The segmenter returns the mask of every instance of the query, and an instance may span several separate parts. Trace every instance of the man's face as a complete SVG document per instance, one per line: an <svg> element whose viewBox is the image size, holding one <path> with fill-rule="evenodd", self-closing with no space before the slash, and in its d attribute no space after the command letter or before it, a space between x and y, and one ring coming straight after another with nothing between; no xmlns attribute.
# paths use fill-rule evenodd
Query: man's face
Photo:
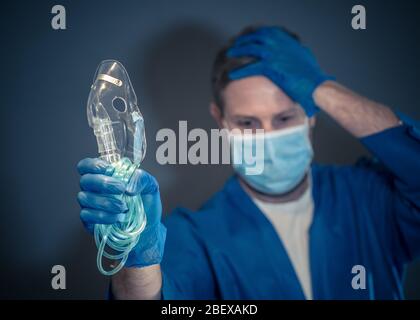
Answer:
<svg viewBox="0 0 420 320"><path fill-rule="evenodd" d="M303 124L306 117L304 110L287 96L284 92L268 79L262 76L254 76L230 82L223 92L224 108L224 114L223 119L224 125L231 129L235 128L242 129L264 129L266 132L278 130Z"/></svg>

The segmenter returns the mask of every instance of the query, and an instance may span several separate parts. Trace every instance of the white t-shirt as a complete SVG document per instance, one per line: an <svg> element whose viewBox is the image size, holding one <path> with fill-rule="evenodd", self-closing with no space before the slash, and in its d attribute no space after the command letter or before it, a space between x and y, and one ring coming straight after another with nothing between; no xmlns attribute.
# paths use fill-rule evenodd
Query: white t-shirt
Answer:
<svg viewBox="0 0 420 320"><path fill-rule="evenodd" d="M314 205L310 186L301 197L294 201L283 203L269 203L253 198L254 202L265 215L272 224L280 238L288 254L304 292L307 300L312 300L312 292L309 253L309 234L308 232L312 222Z"/></svg>

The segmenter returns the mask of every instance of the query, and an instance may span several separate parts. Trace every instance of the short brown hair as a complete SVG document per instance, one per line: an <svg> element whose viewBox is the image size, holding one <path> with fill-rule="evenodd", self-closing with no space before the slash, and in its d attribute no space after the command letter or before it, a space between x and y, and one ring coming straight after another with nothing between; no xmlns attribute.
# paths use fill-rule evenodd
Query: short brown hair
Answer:
<svg viewBox="0 0 420 320"><path fill-rule="evenodd" d="M222 93L230 81L229 73L234 70L256 61L255 57L228 58L227 53L228 49L232 46L238 37L254 32L261 28L266 26L258 25L260 26L249 26L245 28L240 32L229 40L227 44L219 50L214 61L212 69L211 78L212 91L214 103L220 108L223 114L223 100ZM288 33L292 37L298 41L300 41L299 36L283 27L277 27Z"/></svg>

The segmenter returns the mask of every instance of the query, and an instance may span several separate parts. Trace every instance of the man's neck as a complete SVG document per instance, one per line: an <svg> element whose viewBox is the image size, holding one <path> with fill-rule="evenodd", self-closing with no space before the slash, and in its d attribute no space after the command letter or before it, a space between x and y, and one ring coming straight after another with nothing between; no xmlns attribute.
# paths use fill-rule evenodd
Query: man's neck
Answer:
<svg viewBox="0 0 420 320"><path fill-rule="evenodd" d="M300 183L296 187L290 191L284 194L278 195L268 195L260 192L254 189L250 186L239 176L239 180L240 184L247 194L252 197L264 202L277 203L283 203L287 202L294 201L300 198L310 186L309 181L309 173L307 173Z"/></svg>

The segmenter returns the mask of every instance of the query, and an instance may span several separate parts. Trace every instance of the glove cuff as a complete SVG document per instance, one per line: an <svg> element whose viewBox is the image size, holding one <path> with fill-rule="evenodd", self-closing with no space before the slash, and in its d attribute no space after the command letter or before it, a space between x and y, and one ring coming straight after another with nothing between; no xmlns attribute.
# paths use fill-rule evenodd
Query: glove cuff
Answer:
<svg viewBox="0 0 420 320"><path fill-rule="evenodd" d="M162 261L166 236L166 227L160 222L155 226L150 227L150 229L146 229L140 236L139 241L137 245L130 253L125 265L125 267L135 267L139 268L156 264L158 264Z"/></svg>
<svg viewBox="0 0 420 320"><path fill-rule="evenodd" d="M297 101L301 104L305 111L308 117L311 117L320 111L319 107L315 104L313 97L314 92L320 85L326 81L331 80L335 80L335 77L330 76L325 74L320 74L320 75L309 84L309 83L305 85L305 86L307 90L307 94L301 101Z"/></svg>

